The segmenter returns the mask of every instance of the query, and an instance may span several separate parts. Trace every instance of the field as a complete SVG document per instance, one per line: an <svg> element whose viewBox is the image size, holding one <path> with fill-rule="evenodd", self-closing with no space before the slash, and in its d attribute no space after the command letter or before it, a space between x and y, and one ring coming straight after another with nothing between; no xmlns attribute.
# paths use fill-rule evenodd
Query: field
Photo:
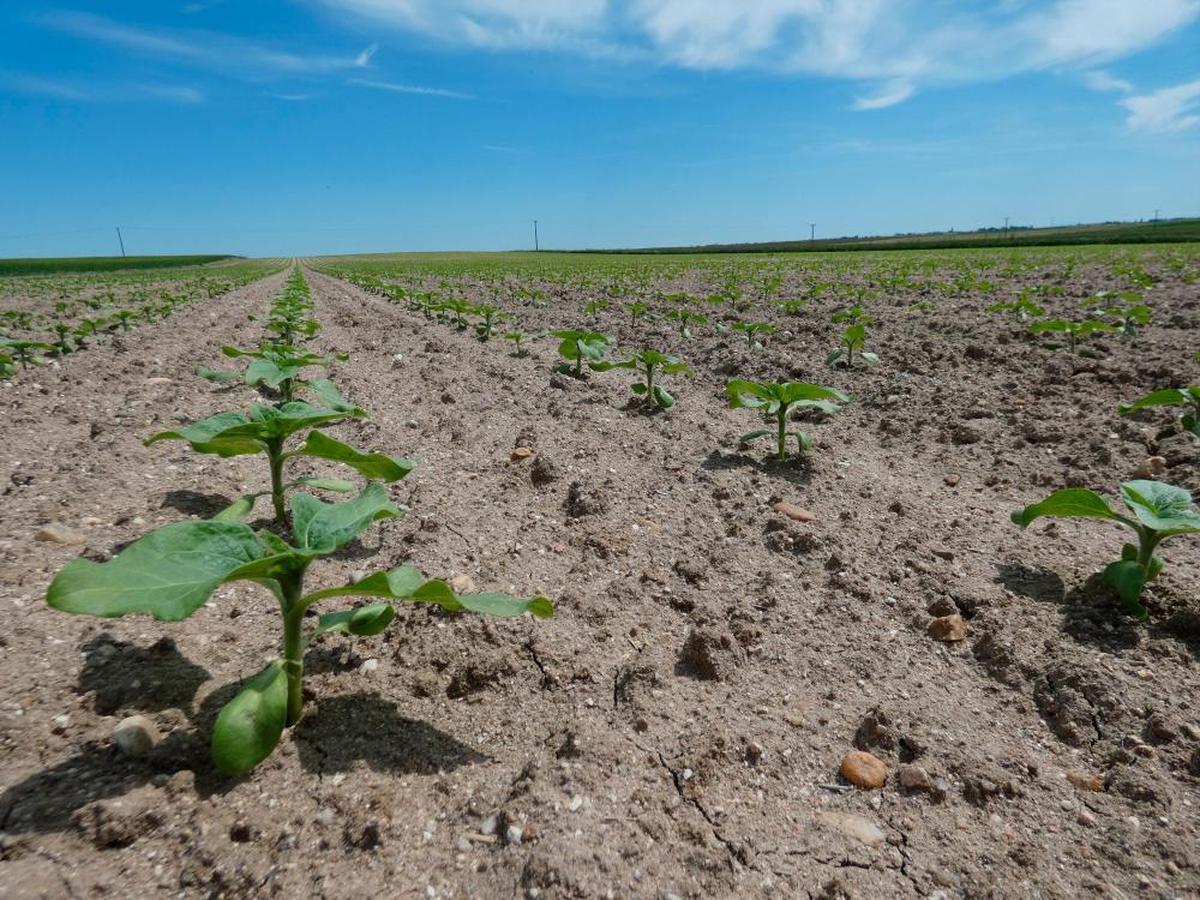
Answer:
<svg viewBox="0 0 1200 900"><path fill-rule="evenodd" d="M1141 476L1200 491L1197 440L1177 425L1178 406L1119 415L1116 407L1154 390L1200 384L1200 244L774 255L411 254L298 260L311 295L313 365L370 418L343 416L327 428L341 442L416 463L385 490L407 515L382 519L313 565L313 586L344 585L404 564L448 581L460 599L490 591L553 600L555 616L494 618L403 602L391 627L374 636L323 635L306 651L303 717L248 775L219 775L208 750L219 709L280 650L280 608L259 583L225 584L184 621L70 616L46 606L49 582L76 555L105 561L156 526L207 519L266 484L262 457L202 454L175 440L144 446L145 438L254 401L257 391L236 379L210 384L193 369L234 370L222 346L256 347L276 325L291 268L271 261L202 268L231 280L212 296L179 270L192 298L126 332L106 329L76 346L42 349L0 381L2 502L0 679L0 882L6 896L705 898L714 897L1179 897L1200 895L1200 579L1194 534L1167 540L1139 622L1100 575L1131 532L1107 520L1039 519L1023 531L1009 515L1063 487L1092 488L1120 509L1119 483ZM160 273L0 277L0 309L29 311L7 340L46 340L59 302L70 315L112 292L120 309L176 280ZM835 407L805 407L784 427L804 430L777 459L775 421L728 401L732 380L813 382L844 394ZM635 390L637 371L560 359L561 330L574 330L593 363L657 349L691 368L655 379L671 396ZM856 787L841 770L856 749L887 769L883 788ZM129 717L144 716L150 747L119 749L113 733ZM345 478L347 469L323 458L296 461L304 476ZM826 359L860 325L849 367ZM1030 330L1031 323L1088 321L1093 328ZM250 521L269 530L271 510L260 500Z"/></svg>

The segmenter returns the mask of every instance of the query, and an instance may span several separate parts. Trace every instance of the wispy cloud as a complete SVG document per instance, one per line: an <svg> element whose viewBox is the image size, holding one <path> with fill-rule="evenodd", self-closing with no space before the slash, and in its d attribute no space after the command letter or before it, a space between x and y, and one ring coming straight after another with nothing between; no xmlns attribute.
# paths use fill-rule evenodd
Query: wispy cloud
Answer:
<svg viewBox="0 0 1200 900"><path fill-rule="evenodd" d="M346 84L395 93L423 95L464 100L478 99L473 95L447 89L374 80L354 77L347 79Z"/></svg>
<svg viewBox="0 0 1200 900"><path fill-rule="evenodd" d="M192 104L204 103L206 96L200 89L188 86L151 83L125 83L105 85L92 82L82 83L67 79L53 78L27 73L0 73L0 82L7 88L17 93L85 103L140 102L162 102Z"/></svg>
<svg viewBox="0 0 1200 900"><path fill-rule="evenodd" d="M39 21L46 27L91 41L121 48L132 53L160 59L177 64L231 74L247 75L259 78L276 76L325 74L368 67L377 48L374 44L357 54L345 56L299 53L216 32L195 29L175 30L154 29L120 23L103 16L78 11L54 11L42 15Z"/></svg>
<svg viewBox="0 0 1200 900"><path fill-rule="evenodd" d="M1102 70L1094 70L1083 73L1083 82L1089 89L1100 92L1131 93L1134 88L1130 82L1113 76Z"/></svg>
<svg viewBox="0 0 1200 900"><path fill-rule="evenodd" d="M576 0L567 4L548 0L316 0L336 10L447 43L499 51L533 49L616 59L641 60L693 70L757 69L783 74L807 74L871 83L876 89L854 101L855 109L878 109L901 102L924 86L1001 78L1027 71L1093 68L1151 46L1200 16L1200 0L1011 0L994 4L906 0Z"/></svg>
<svg viewBox="0 0 1200 900"><path fill-rule="evenodd" d="M1158 134L1178 133L1200 125L1200 79L1161 89L1148 94L1124 98L1119 102L1129 113L1127 125L1132 130Z"/></svg>
<svg viewBox="0 0 1200 900"><path fill-rule="evenodd" d="M509 145L495 144L486 144L481 147L486 151L494 153L512 155L529 155L531 151L526 149Z"/></svg>
<svg viewBox="0 0 1200 900"><path fill-rule="evenodd" d="M858 110L872 110L885 108L901 103L911 97L914 92L914 88L910 83L903 81L897 81L885 86L881 91L873 95L856 97L852 108Z"/></svg>

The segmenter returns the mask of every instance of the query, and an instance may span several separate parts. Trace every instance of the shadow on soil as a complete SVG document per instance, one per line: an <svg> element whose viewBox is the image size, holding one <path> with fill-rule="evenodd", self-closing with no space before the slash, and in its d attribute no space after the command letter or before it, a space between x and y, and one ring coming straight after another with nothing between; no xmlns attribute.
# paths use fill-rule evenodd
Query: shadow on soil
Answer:
<svg viewBox="0 0 1200 900"><path fill-rule="evenodd" d="M217 774L211 767L207 735L219 709L240 689L240 683L227 684L206 696L197 710L192 707L200 685L211 678L208 672L179 653L171 639L163 639L146 649L101 634L81 646L86 658L77 689L81 692L96 691L95 710L104 715L126 710L159 711L178 707L194 727L170 733L141 759L129 759L109 744L95 741L84 743L76 755L5 790L0 797L0 831L15 834L61 831L72 827L76 811L92 802L122 796L150 782L156 776L169 776L184 769L195 772L197 795L204 797L226 792L236 781Z"/></svg>
<svg viewBox="0 0 1200 900"><path fill-rule="evenodd" d="M375 771L404 774L430 774L488 761L489 757L428 724L402 716L395 702L366 692L326 698L314 705L294 731L294 738L302 766L309 770L324 773L348 771L361 761Z"/></svg>
<svg viewBox="0 0 1200 900"><path fill-rule="evenodd" d="M752 468L765 475L785 480L794 485L806 485L810 483L812 474L809 464L805 461L793 458L783 461L773 457L764 459L741 453L726 454L719 451L711 451L701 463L701 468L710 471L728 471L747 468Z"/></svg>
<svg viewBox="0 0 1200 900"><path fill-rule="evenodd" d="M996 581L1014 593L1036 601L1058 604L1063 614L1062 632L1082 643L1090 644L1110 653L1119 653L1137 646L1142 638L1142 627L1124 613L1113 592L1103 581L1099 573L1094 574L1081 584L1067 591L1060 576L1046 570L1006 563L999 565Z"/></svg>
<svg viewBox="0 0 1200 900"><path fill-rule="evenodd" d="M205 519L210 518L228 507L233 501L221 494L207 494L190 490L172 490L167 493L160 507L174 509L186 515L195 515Z"/></svg>

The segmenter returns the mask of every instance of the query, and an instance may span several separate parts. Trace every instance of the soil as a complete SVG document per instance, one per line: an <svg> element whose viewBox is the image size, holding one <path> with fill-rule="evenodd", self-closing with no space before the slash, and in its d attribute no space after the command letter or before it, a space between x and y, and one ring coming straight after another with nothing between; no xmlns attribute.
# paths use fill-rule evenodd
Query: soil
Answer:
<svg viewBox="0 0 1200 900"><path fill-rule="evenodd" d="M141 445L147 434L251 401L246 387L214 389L189 374L194 365L221 367L220 345L257 341L255 324L285 276L276 275L0 386L5 438L0 446L0 602L6 626L0 637L0 893L7 897L540 897L544 898L1200 896L1200 573L1189 537L1164 545L1165 571L1148 592L1150 622L1128 620L1094 575L1118 554L1123 534L1102 521L1013 526L1008 513L1066 484L1111 492L1152 454L1165 457L1168 481L1197 490L1196 446L1174 432L1169 411L1122 420L1114 406L1153 388L1196 383L1200 290L1150 259L1155 322L1134 340L1107 334L1091 341L1097 360L1050 352L976 294L900 289L868 304L879 366L832 371L822 364L836 337L825 299L799 317L769 316L781 329L762 350L706 327L685 341L663 322L630 322L616 306L595 318L596 329L686 357L696 377L666 379L678 405L652 414L632 403L633 373L620 369L578 381L553 373L556 341L535 341L524 358L332 277L310 272L323 348L352 354L331 376L373 419L336 428L343 440L416 459L418 468L391 493L411 510L312 571L322 584L410 561L431 576L467 576L480 588L554 597L555 619L487 620L407 607L380 638L323 638L307 656L307 715L260 768L240 780L215 776L207 757L207 732L218 708L278 649L279 616L269 595L251 584L230 587L185 623L67 617L43 605L52 573L80 551L100 559L158 524L213 512L262 479L255 460L200 457L180 444ZM805 462L773 463L766 443L738 447L758 417L723 402L728 377L812 380L842 388L854 399L841 413L807 422L815 447ZM518 308L524 331L578 326L594 290L571 284L548 305ZM144 714L163 737L145 757L129 758L113 745L118 721ZM1091 260L1065 278L1062 311L1116 280L1107 265ZM882 789L854 787L857 776L842 761L853 750L869 752L887 768ZM1002 284L1001 297L1050 277L1052 256ZM54 522L77 544L37 539ZM813 513L795 518L773 508L780 500ZM936 300L936 312L908 309L921 298ZM683 271L672 285L709 277Z"/></svg>

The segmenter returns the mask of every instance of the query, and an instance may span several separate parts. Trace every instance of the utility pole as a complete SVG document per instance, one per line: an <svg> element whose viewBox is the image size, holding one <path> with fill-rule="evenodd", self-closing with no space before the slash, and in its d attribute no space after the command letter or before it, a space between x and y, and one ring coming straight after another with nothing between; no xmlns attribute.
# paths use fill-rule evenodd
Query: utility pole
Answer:
<svg viewBox="0 0 1200 900"><path fill-rule="evenodd" d="M815 240L815 223L810 223L810 242Z"/></svg>
<svg viewBox="0 0 1200 900"><path fill-rule="evenodd" d="M119 242L121 251L121 256L124 258L126 255L125 249L119 226L115 227Z"/></svg>
<svg viewBox="0 0 1200 900"><path fill-rule="evenodd" d="M1152 223L1156 227L1158 223L1160 210L1156 208L1154 212Z"/></svg>
<svg viewBox="0 0 1200 900"><path fill-rule="evenodd" d="M1007 215L1004 219L1004 233L1005 237L1009 237L1009 217Z"/></svg>
<svg viewBox="0 0 1200 900"><path fill-rule="evenodd" d="M538 252L540 249L538 233L538 220L534 219L533 222L533 230L535 246L535 252Z"/></svg>

